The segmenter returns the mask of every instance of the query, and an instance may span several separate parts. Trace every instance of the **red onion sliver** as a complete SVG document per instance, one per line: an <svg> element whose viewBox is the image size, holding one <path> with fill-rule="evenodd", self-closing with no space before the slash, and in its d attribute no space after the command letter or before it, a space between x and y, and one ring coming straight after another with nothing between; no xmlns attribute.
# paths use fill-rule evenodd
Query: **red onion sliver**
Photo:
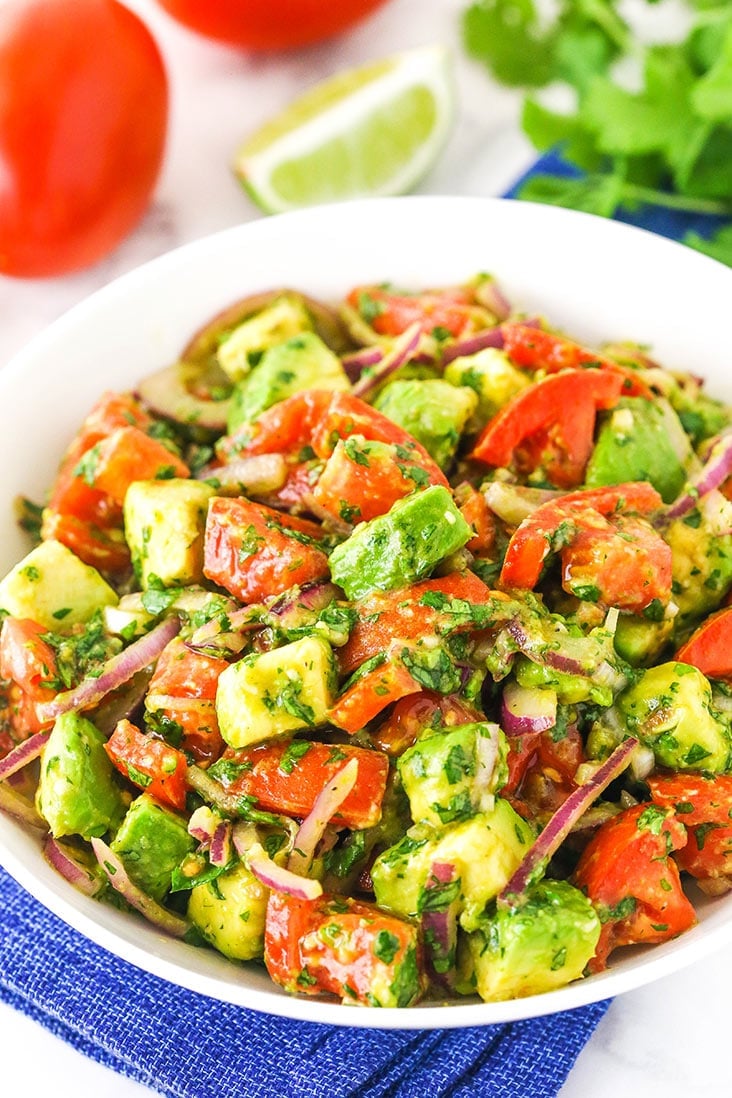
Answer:
<svg viewBox="0 0 732 1098"><path fill-rule="evenodd" d="M48 862L71 884L78 890L90 897L96 896L103 887L103 881L83 866L52 836L48 836L44 845L43 852Z"/></svg>
<svg viewBox="0 0 732 1098"><path fill-rule="evenodd" d="M421 325L418 321L411 325L396 339L389 350L370 373L359 378L352 388L353 395L365 399L375 388L400 367L406 363L419 344L421 333Z"/></svg>
<svg viewBox="0 0 732 1098"><path fill-rule="evenodd" d="M427 908L423 913L421 918L428 961L435 979L449 988L455 987L455 960L457 941L457 922L459 907L459 895L445 907L440 906L430 910L429 901L430 892L456 881L458 877L456 867L451 863L433 862L425 886L424 896Z"/></svg>
<svg viewBox="0 0 732 1098"><path fill-rule="evenodd" d="M266 495L271 492L277 492L287 481L287 466L284 456L280 453L272 453L239 458L220 466L206 466L196 474L198 480L215 480L223 488L237 488L253 495Z"/></svg>
<svg viewBox="0 0 732 1098"><path fill-rule="evenodd" d="M81 709L88 709L99 703L105 696L125 683L155 660L166 646L180 631L181 621L175 616L164 620L150 632L132 644L105 664L100 675L94 678L87 678L74 688L60 693L51 701L38 704L37 712L40 722L54 720L64 713Z"/></svg>
<svg viewBox="0 0 732 1098"><path fill-rule="evenodd" d="M476 772L474 788L481 798L489 791L494 774L499 755L500 729L499 725L494 722L486 722L486 726L489 732L488 736L479 731L476 737ZM481 805L481 810L486 810Z"/></svg>
<svg viewBox="0 0 732 1098"><path fill-rule="evenodd" d="M283 893L296 899L313 900L321 896L323 891L320 882L314 879L301 876L284 867L280 866L262 850L250 853L247 858L247 865L254 876L264 885L274 891Z"/></svg>
<svg viewBox="0 0 732 1098"><path fill-rule="evenodd" d="M573 791L567 799L551 817L513 875L499 895L497 901L500 906L512 907L521 902L522 897L584 813L605 788L627 767L632 753L639 743L637 739L630 737L620 744L587 782Z"/></svg>
<svg viewBox="0 0 732 1098"><path fill-rule="evenodd" d="M477 303L490 311L498 320L506 320L511 312L511 305L508 299L502 291L495 279L491 277L482 280L475 288L475 298Z"/></svg>
<svg viewBox="0 0 732 1098"><path fill-rule="evenodd" d="M316 848L328 824L354 787L358 776L358 759L354 757L347 762L324 787L317 797L309 814L303 821L295 837L294 848L288 860L288 868L294 873L305 873L310 869Z"/></svg>
<svg viewBox="0 0 732 1098"><path fill-rule="evenodd" d="M352 383L356 382L366 368L375 366L383 359L384 351L380 346L369 346L342 356L341 361L347 376Z"/></svg>
<svg viewBox="0 0 732 1098"><path fill-rule="evenodd" d="M130 879L122 861L102 839L93 837L91 843L95 856L113 888L133 907L157 928L174 937L183 938L190 928L189 921L169 911L149 896Z"/></svg>
<svg viewBox="0 0 732 1098"><path fill-rule="evenodd" d="M16 820L25 826L29 826L44 831L48 830L47 824L38 813L32 803L25 797L16 792L6 783L0 783L0 811Z"/></svg>
<svg viewBox="0 0 732 1098"><path fill-rule="evenodd" d="M666 508L664 517L668 520L680 518L695 508L699 500L724 483L732 474L732 435L724 435L718 439L712 448L702 469L689 483L681 496Z"/></svg>
<svg viewBox="0 0 732 1098"><path fill-rule="evenodd" d="M446 365L459 358L473 355L486 348L502 349L504 345L504 337L500 326L479 331L471 335L446 345L442 352L442 363Z"/></svg>
<svg viewBox="0 0 732 1098"><path fill-rule="evenodd" d="M232 825L230 820L221 820L217 825L211 840L209 852L209 858L212 865L222 867L227 866L232 856Z"/></svg>
<svg viewBox="0 0 732 1098"><path fill-rule="evenodd" d="M35 734L12 749L0 762L0 783L32 761L39 757L50 735L50 731L42 731Z"/></svg>
<svg viewBox="0 0 732 1098"><path fill-rule="evenodd" d="M202 844L207 845L211 843L217 826L221 821L221 817L215 814L208 806L204 805L196 809L192 814L188 823L188 833Z"/></svg>
<svg viewBox="0 0 732 1098"><path fill-rule="evenodd" d="M502 726L507 735L512 736L526 733L546 731L556 725L557 703L556 691L549 688L534 688L524 687L511 680L503 689L501 713Z"/></svg>

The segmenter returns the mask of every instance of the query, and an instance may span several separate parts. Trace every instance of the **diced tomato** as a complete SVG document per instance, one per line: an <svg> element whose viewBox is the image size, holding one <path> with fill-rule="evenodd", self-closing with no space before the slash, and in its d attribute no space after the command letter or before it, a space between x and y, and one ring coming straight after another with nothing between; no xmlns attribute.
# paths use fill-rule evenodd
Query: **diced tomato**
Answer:
<svg viewBox="0 0 732 1098"><path fill-rule="evenodd" d="M550 375L514 396L486 425L470 455L472 459L497 467L508 467L518 458L522 473L530 471L541 463L544 452L549 450L549 463L545 471L559 487L572 487L582 482L586 465L592 450L596 410L612 408L616 404L623 390L623 379L618 373L593 369L573 369ZM519 453L523 444L524 454Z"/></svg>
<svg viewBox="0 0 732 1098"><path fill-rule="evenodd" d="M467 543L466 548L472 553L476 555L489 552L494 545L496 533L495 519L493 514L488 507L485 496L466 482L458 486L455 492L456 500L463 516L474 532L473 538Z"/></svg>
<svg viewBox="0 0 732 1098"><path fill-rule="evenodd" d="M651 775L647 780L654 803L672 809L676 817L688 830L688 843L676 852L676 861L681 868L705 884L711 881L720 885L710 890L716 893L732 886L732 777L727 775L708 777L698 774Z"/></svg>
<svg viewBox="0 0 732 1098"><path fill-rule="evenodd" d="M485 604L491 598L492 592L474 573L467 571L418 582L408 587L389 592L377 592L357 602L355 606L358 618L346 645L337 651L341 673L348 674L370 658L385 651L391 641L416 639L439 629L443 632L460 632L473 629L472 624L457 625L448 612L444 612L427 603L430 595L443 596L447 599L463 600L475 604Z"/></svg>
<svg viewBox="0 0 732 1098"><path fill-rule="evenodd" d="M333 396L332 391L314 389L301 392L275 404L260 415L252 429L248 426L232 435L223 438L216 444L217 455L224 461L236 458L243 454L288 453L301 450L310 444L316 427L326 413Z"/></svg>
<svg viewBox="0 0 732 1098"><path fill-rule="evenodd" d="M193 651L177 636L168 644L159 657L148 690L145 708L157 722L162 718L179 726L182 732L181 749L193 755L197 762L207 764L220 756L223 745L219 730L215 706L216 693L219 675L229 665L226 660Z"/></svg>
<svg viewBox="0 0 732 1098"><path fill-rule="evenodd" d="M704 674L710 677L723 680L732 680L732 607L726 607L707 618L676 653L676 660L695 666Z"/></svg>
<svg viewBox="0 0 732 1098"><path fill-rule="evenodd" d="M323 789L348 761L354 758L359 762L356 782L333 819L334 823L354 829L362 829L373 826L379 821L389 768L388 759L380 751L299 740L279 740L236 751L226 750L224 757L242 769L224 783L228 792L236 796L253 796L262 809L298 818L307 816Z"/></svg>
<svg viewBox="0 0 732 1098"><path fill-rule="evenodd" d="M669 857L671 852L681 850L688 840L685 828L674 817L673 810L653 804L640 804L625 810L602 825L582 853L574 875L575 884L584 891L600 913L603 925L595 956L589 966L592 971L602 971L612 949L629 944L663 942L690 928L696 921L694 908L683 892L676 863Z"/></svg>
<svg viewBox="0 0 732 1098"><path fill-rule="evenodd" d="M35 697L50 697L57 692L52 685L58 678L56 656L52 647L43 638L49 631L35 621L7 616L3 621L0 631L0 677L14 682L23 690Z"/></svg>
<svg viewBox="0 0 732 1098"><path fill-rule="evenodd" d="M272 891L268 903L265 933L265 964L272 979L290 992L317 994L324 992L365 1004L408 1006L418 997L424 987L420 944L416 925L385 913L374 905L340 896L322 896L316 900L302 901ZM386 987L394 997L384 1004L378 997ZM405 963L411 979L399 979L400 969Z"/></svg>
<svg viewBox="0 0 732 1098"><path fill-rule="evenodd" d="M320 507L349 523L368 521L387 512L396 502L420 487L444 483L444 476L434 462L427 470L414 449L383 443L369 445L363 437L354 434L346 440L338 440L312 493L313 499Z"/></svg>
<svg viewBox="0 0 732 1098"><path fill-rule="evenodd" d="M514 794L519 790L528 771L537 758L540 738L542 734L538 732L529 732L524 734L507 737L508 747L507 763L508 767L508 779L502 791L503 795Z"/></svg>
<svg viewBox="0 0 732 1098"><path fill-rule="evenodd" d="M543 504L519 525L509 541L500 578L502 587L532 589L538 583L544 563L550 553L570 543L587 515L594 512L607 516L618 512L648 514L662 506L661 495L647 482L633 482L570 493Z"/></svg>
<svg viewBox="0 0 732 1098"><path fill-rule="evenodd" d="M646 520L632 516L614 516L611 521L596 513L584 517L569 545L561 550L563 590L579 597L639 614L655 601L667 606L671 596L672 568L671 548Z"/></svg>
<svg viewBox="0 0 732 1098"><path fill-rule="evenodd" d="M164 741L145 734L125 718L118 723L112 735L105 745L106 752L115 767L135 785L147 792L158 801L181 811L185 808L187 762L184 754Z"/></svg>
<svg viewBox="0 0 732 1098"><path fill-rule="evenodd" d="M316 524L284 514L241 498L218 497L211 500L206 524L204 548L204 573L207 578L223 587L244 603L259 602L268 597L278 595L294 586L300 586L329 577L328 557L318 546L323 531Z"/></svg>
<svg viewBox="0 0 732 1098"><path fill-rule="evenodd" d="M108 528L101 528L74 515L60 512L47 508L43 511L42 526L42 539L54 539L62 543L85 563L105 573L118 573L130 568L131 559L122 527L112 526Z"/></svg>
<svg viewBox="0 0 732 1098"><path fill-rule="evenodd" d="M126 426L117 429L96 445L91 452L87 452L88 465L83 476L94 487L104 492L119 504L123 504L127 490L133 481L174 477L186 478L191 474L188 466L161 442L151 437L135 426Z"/></svg>
<svg viewBox="0 0 732 1098"><path fill-rule="evenodd" d="M545 775L557 784L566 787L569 793L576 785L575 776L578 768L586 759L583 739L576 724L569 724L560 737L554 729L543 731L540 735L538 743L538 763Z"/></svg>
<svg viewBox="0 0 732 1098"><path fill-rule="evenodd" d="M484 716L457 695L444 695L424 689L419 694L405 697L396 703L388 717L370 736L374 744L391 757L397 757L413 745L425 729L434 729L484 721Z"/></svg>
<svg viewBox="0 0 732 1098"><path fill-rule="evenodd" d="M501 330L504 341L504 350L515 364L528 369L539 370L549 374L569 368L586 367L595 367L620 374L623 378L623 395L651 396L651 391L636 370L622 365L594 351L586 349L571 340L529 325L509 322L502 325Z"/></svg>
<svg viewBox="0 0 732 1098"><path fill-rule="evenodd" d="M329 714L329 720L338 727L352 734L361 730L385 708L390 704L408 695L420 692L421 686L412 676L402 662L397 658L387 655L386 661L374 669L364 674L348 689L338 699Z"/></svg>
<svg viewBox="0 0 732 1098"><path fill-rule="evenodd" d="M447 332L453 337L459 337L476 328L474 321L476 313L473 296L467 289L459 287L425 292L413 295L392 293L378 286L358 286L349 293L347 301L377 333L387 336L398 336L413 324L419 322L424 333L429 334L437 330L440 334Z"/></svg>

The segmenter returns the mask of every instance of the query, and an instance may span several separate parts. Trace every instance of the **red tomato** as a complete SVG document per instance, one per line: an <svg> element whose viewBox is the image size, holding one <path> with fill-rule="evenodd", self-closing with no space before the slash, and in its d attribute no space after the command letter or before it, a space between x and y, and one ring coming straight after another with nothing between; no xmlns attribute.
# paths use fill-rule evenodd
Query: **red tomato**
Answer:
<svg viewBox="0 0 732 1098"><path fill-rule="evenodd" d="M413 677L401 661L388 655L387 660L371 671L364 674L338 699L329 714L329 720L338 727L352 734L361 730L388 705L404 697L421 691L421 686Z"/></svg>
<svg viewBox="0 0 732 1098"><path fill-rule="evenodd" d="M32 620L6 617L0 630L0 677L12 683L7 693L9 720L13 737L22 740L53 722L40 722L37 713L37 703L51 701L57 692L56 686L52 685L58 676L56 657L52 648L42 637L48 631Z"/></svg>
<svg viewBox="0 0 732 1098"><path fill-rule="evenodd" d="M133 228L147 207L162 160L167 122L167 81L160 54L147 28L133 12L115 0L8 0L0 10L0 272L25 277L55 275L87 266L104 256Z"/></svg>
<svg viewBox="0 0 732 1098"><path fill-rule="evenodd" d="M119 504L123 504L127 490L133 481L153 479L157 477L174 477L187 478L190 474L188 466L161 442L151 437L134 425L119 428L100 442L94 452L94 457L85 476L93 485Z"/></svg>
<svg viewBox="0 0 732 1098"><path fill-rule="evenodd" d="M372 743L391 757L397 757L414 744L424 730L455 726L484 721L484 715L473 708L457 695L442 695L432 691L424 690L420 694L408 696L397 702L387 718L371 735Z"/></svg>
<svg viewBox="0 0 732 1098"><path fill-rule="evenodd" d="M490 510L482 493L477 490L466 481L456 489L455 497L464 518L474 531L474 537L467 543L466 548L473 554L487 553L491 550L495 542L496 530L495 518Z"/></svg>
<svg viewBox="0 0 732 1098"><path fill-rule="evenodd" d="M429 334L436 330L449 333L453 338L459 338L476 328L473 296L464 288L445 289L415 294L396 294L377 286L360 286L348 293L348 302L376 332L382 335L396 336L401 334L414 323L420 322L422 332Z"/></svg>
<svg viewBox="0 0 732 1098"><path fill-rule="evenodd" d="M154 738L142 732L127 719L123 719L117 725L111 737L104 746L107 754L116 768L135 785L143 789L160 802L182 811L185 807L187 762L184 754L172 747L163 740Z"/></svg>
<svg viewBox="0 0 732 1098"><path fill-rule="evenodd" d="M152 719L159 722L161 717L179 726L182 732L181 748L191 754L198 763L205 765L218 758L223 747L216 714L215 699L219 675L228 665L227 660L191 651L180 638L176 637L168 644L159 657L148 689L146 708Z"/></svg>
<svg viewBox="0 0 732 1098"><path fill-rule="evenodd" d="M688 830L688 844L677 852L676 859L679 867L698 879L701 887L715 895L732 887L732 777L725 775L706 777L699 774L653 775L647 779L653 802L673 809L677 818Z"/></svg>
<svg viewBox="0 0 732 1098"><path fill-rule="evenodd" d="M676 660L693 665L709 677L725 680L732 680L732 608L726 607L711 616L697 629L676 654Z"/></svg>
<svg viewBox="0 0 732 1098"><path fill-rule="evenodd" d="M221 41L255 50L287 49L318 41L340 33L380 6L385 0L340 0L336 3L321 0L211 0L158 0L161 6L179 21L197 32Z"/></svg>

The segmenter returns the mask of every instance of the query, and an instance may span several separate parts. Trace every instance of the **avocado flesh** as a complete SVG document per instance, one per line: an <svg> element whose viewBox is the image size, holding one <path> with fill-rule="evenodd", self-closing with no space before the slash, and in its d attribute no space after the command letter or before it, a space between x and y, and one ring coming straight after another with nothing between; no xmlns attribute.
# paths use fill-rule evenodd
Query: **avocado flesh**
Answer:
<svg viewBox="0 0 732 1098"><path fill-rule="evenodd" d="M48 823L54 838L78 834L85 839L102 836L119 822L125 812L121 790L114 781L114 769L104 749L106 738L92 722L74 712L62 714L55 722L43 752L37 798L38 810Z"/></svg>
<svg viewBox="0 0 732 1098"><path fill-rule="evenodd" d="M187 853L193 850L194 841L188 833L185 820L160 804L147 794L141 794L131 805L111 845L111 849L120 857L131 880L155 900L162 900L170 889L173 870L179 865Z"/></svg>

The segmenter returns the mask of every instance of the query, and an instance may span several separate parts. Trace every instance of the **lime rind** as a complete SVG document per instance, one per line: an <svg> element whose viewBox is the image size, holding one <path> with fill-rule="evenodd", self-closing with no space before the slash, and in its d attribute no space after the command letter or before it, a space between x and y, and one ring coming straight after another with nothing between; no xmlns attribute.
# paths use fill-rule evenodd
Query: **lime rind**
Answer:
<svg viewBox="0 0 732 1098"><path fill-rule="evenodd" d="M369 196L402 194L414 187L430 169L447 140L454 117L455 92L450 54L443 47L435 46L407 51L389 59L336 77L308 93L246 142L236 159L235 172L253 199L266 212L273 213L324 202ZM329 94L327 85L337 85L340 94ZM319 110L309 109L316 102Z"/></svg>

